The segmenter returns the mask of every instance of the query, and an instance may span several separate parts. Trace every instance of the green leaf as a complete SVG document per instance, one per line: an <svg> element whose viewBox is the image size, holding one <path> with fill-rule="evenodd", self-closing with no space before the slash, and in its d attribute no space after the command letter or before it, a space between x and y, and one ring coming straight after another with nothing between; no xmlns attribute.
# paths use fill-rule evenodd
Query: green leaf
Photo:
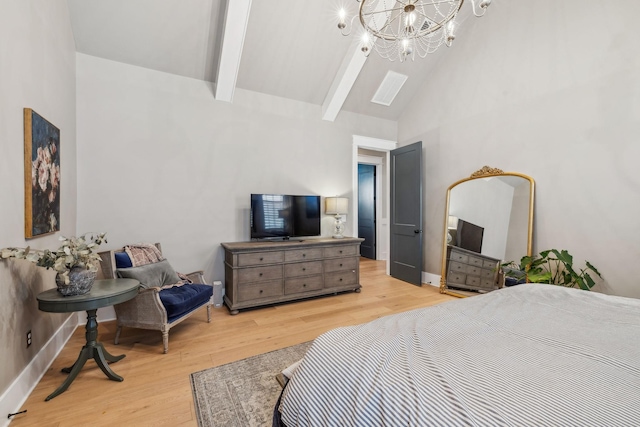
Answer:
<svg viewBox="0 0 640 427"><path fill-rule="evenodd" d="M598 277L602 278L602 277L598 270L591 264L587 261L585 261L587 268L588 268L594 272L594 273L598 275Z"/></svg>
<svg viewBox="0 0 640 427"><path fill-rule="evenodd" d="M528 273L527 276L528 281L532 283L549 283L551 279L551 273L547 272L542 272L544 273Z"/></svg>

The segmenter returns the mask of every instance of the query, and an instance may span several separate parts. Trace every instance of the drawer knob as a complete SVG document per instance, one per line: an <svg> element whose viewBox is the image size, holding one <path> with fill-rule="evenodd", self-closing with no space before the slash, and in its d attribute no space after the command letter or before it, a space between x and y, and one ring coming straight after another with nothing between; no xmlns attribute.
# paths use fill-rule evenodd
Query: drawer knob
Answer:
<svg viewBox="0 0 640 427"><path fill-rule="evenodd" d="M344 251L340 250L339 253L342 254L343 252Z"/></svg>
<svg viewBox="0 0 640 427"><path fill-rule="evenodd" d="M263 275L263 273L259 273L259 276L262 277Z"/></svg>
<svg viewBox="0 0 640 427"><path fill-rule="evenodd" d="M262 257L261 256L259 260L262 261L263 261L264 258Z"/></svg>
<svg viewBox="0 0 640 427"><path fill-rule="evenodd" d="M302 256L303 258L306 257L306 254L303 253Z"/></svg>
<svg viewBox="0 0 640 427"><path fill-rule="evenodd" d="M342 267L343 265L344 264L340 263L339 266Z"/></svg>
<svg viewBox="0 0 640 427"><path fill-rule="evenodd" d="M263 290L259 290L259 293L262 294L263 292Z"/></svg>
<svg viewBox="0 0 640 427"><path fill-rule="evenodd" d="M303 284L303 288L304 287L308 286L305 284L307 283Z"/></svg>
<svg viewBox="0 0 640 427"><path fill-rule="evenodd" d="M302 271L306 271L306 268L302 268Z"/></svg>
<svg viewBox="0 0 640 427"><path fill-rule="evenodd" d="M340 282L343 281L343 278L340 278L339 280Z"/></svg>

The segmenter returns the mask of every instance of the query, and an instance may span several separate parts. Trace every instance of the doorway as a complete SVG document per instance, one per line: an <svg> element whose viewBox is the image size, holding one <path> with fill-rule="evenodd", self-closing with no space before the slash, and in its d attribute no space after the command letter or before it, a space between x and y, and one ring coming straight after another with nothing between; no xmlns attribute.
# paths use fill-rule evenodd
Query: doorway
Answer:
<svg viewBox="0 0 640 427"><path fill-rule="evenodd" d="M397 144L393 141L354 135L352 150L352 196L354 200L352 204L353 211L349 220L355 233L358 229L358 205L356 201L358 196L358 163L371 164L376 165L376 221L375 225L376 231L376 260L386 260L386 273L389 274L389 178L388 166L390 159L390 151L396 148Z"/></svg>
<svg viewBox="0 0 640 427"><path fill-rule="evenodd" d="M360 253L363 257L376 260L376 165L359 163L358 166L358 237L365 239L361 242L360 249Z"/></svg>

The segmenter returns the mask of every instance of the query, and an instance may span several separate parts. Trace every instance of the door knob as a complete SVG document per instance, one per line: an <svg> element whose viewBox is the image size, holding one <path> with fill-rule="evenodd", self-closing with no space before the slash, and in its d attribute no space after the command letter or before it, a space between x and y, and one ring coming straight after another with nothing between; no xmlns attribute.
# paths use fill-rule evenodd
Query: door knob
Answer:
<svg viewBox="0 0 640 427"><path fill-rule="evenodd" d="M418 234L422 231L418 229L414 230L415 235L416 234Z"/></svg>

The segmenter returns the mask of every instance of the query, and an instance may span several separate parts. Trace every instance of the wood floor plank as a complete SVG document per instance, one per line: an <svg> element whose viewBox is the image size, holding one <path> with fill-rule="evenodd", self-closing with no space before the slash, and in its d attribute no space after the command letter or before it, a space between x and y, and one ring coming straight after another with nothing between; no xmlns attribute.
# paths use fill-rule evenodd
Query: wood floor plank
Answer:
<svg viewBox="0 0 640 427"><path fill-rule="evenodd" d="M172 329L169 335L169 354L162 354L162 338L160 332L124 328L118 346L113 344L116 329L115 322L99 323L99 339L112 355L126 354L125 358L111 366L113 370L124 378L123 382L109 381L93 361L88 362L67 391L48 402L43 401L65 378L60 369L73 363L85 341L84 327L79 327L30 395L21 409L28 409L26 414L16 416L11 423L11 427L32 426L57 427L131 425L197 427L189 374L205 369L314 339L321 334L336 327L363 323L385 315L428 306L456 298L439 294L437 287L427 286L419 287L396 280L385 274L385 262L367 260L363 258L360 271L362 293L348 293L241 312L233 317L225 307L212 309L212 323L206 323L206 311L202 310Z"/></svg>

